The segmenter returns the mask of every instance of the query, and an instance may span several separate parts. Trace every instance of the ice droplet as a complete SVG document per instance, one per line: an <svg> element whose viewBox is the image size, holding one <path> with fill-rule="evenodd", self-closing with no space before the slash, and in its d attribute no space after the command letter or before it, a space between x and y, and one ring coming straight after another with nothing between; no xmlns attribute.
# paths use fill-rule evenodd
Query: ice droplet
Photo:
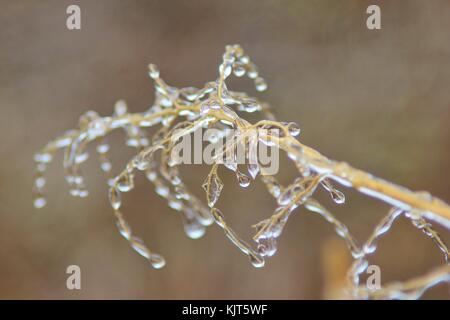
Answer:
<svg viewBox="0 0 450 320"><path fill-rule="evenodd" d="M334 202L338 204L342 204L345 203L345 194L335 188L333 185L331 185L333 184L326 179L321 182L322 186L329 192L331 197Z"/></svg>
<svg viewBox="0 0 450 320"><path fill-rule="evenodd" d="M37 177L36 177L35 181L35 185L38 189L42 189L45 186L46 180L43 176L39 176Z"/></svg>
<svg viewBox="0 0 450 320"><path fill-rule="evenodd" d="M237 77L241 77L245 75L246 71L244 67L240 63L236 63L234 67L234 75Z"/></svg>
<svg viewBox="0 0 450 320"><path fill-rule="evenodd" d="M255 255L251 254L249 257L252 265L257 268L260 268L264 266L265 262L263 259Z"/></svg>
<svg viewBox="0 0 450 320"><path fill-rule="evenodd" d="M160 269L164 267L166 263L164 258L160 255L158 254L151 254L150 259L149 259L151 264L153 268L158 269Z"/></svg>
<svg viewBox="0 0 450 320"><path fill-rule="evenodd" d="M114 112L116 116L122 116L126 114L127 112L127 105L125 101L123 100L119 100L115 103L114 108Z"/></svg>
<svg viewBox="0 0 450 320"><path fill-rule="evenodd" d="M247 72L248 77L252 79L254 79L258 77L258 72L254 66L251 66Z"/></svg>
<svg viewBox="0 0 450 320"><path fill-rule="evenodd" d="M75 163L79 164L84 162L89 158L89 154L87 152L83 152L85 153L77 154L75 158Z"/></svg>
<svg viewBox="0 0 450 320"><path fill-rule="evenodd" d="M153 79L158 79L160 74L159 70L155 64L150 64L148 65L149 71L149 76Z"/></svg>
<svg viewBox="0 0 450 320"><path fill-rule="evenodd" d="M331 192L331 196L334 202L338 204L341 204L345 203L345 195L340 191L336 189L335 189Z"/></svg>
<svg viewBox="0 0 450 320"><path fill-rule="evenodd" d="M111 170L112 166L112 164L108 161L103 162L101 163L101 167L102 171L107 172L109 172Z"/></svg>
<svg viewBox="0 0 450 320"><path fill-rule="evenodd" d="M35 198L33 203L35 208L39 209L44 207L46 204L46 199L44 197L40 196Z"/></svg>
<svg viewBox="0 0 450 320"><path fill-rule="evenodd" d="M294 122L290 122L287 127L288 130L290 135L296 137L294 136L298 136L300 134L301 130L298 124Z"/></svg>
<svg viewBox="0 0 450 320"><path fill-rule="evenodd" d="M182 202L175 198L171 198L168 202L169 207L177 211L179 211L181 210L183 206Z"/></svg>
<svg viewBox="0 0 450 320"><path fill-rule="evenodd" d="M277 252L276 239L272 237L271 238L261 239L259 241L258 249L258 253L262 256L272 256Z"/></svg>
<svg viewBox="0 0 450 320"><path fill-rule="evenodd" d="M236 175L238 182L241 187L245 188L249 186L251 182L251 179L246 175L239 171L236 171Z"/></svg>
<svg viewBox="0 0 450 320"><path fill-rule="evenodd" d="M213 207L218 200L223 187L223 184L216 172L215 171L210 173L202 186L205 191L206 191L207 200L209 207Z"/></svg>
<svg viewBox="0 0 450 320"><path fill-rule="evenodd" d="M52 155L49 153L39 153L41 154L37 154L34 156L34 160L39 163L49 163L52 159Z"/></svg>
<svg viewBox="0 0 450 320"><path fill-rule="evenodd" d="M155 192L162 197L166 198L169 194L169 188L167 186L163 185L160 185L155 188Z"/></svg>
<svg viewBox="0 0 450 320"><path fill-rule="evenodd" d="M117 184L117 188L122 192L126 192L130 191L133 187L133 183L132 178L130 174L126 172L126 173L121 174L118 178L116 182Z"/></svg>
<svg viewBox="0 0 450 320"><path fill-rule="evenodd" d="M120 208L121 204L121 195L119 191L116 187L111 187L109 193L109 197L110 203L113 208L113 209L117 210Z"/></svg>
<svg viewBox="0 0 450 320"><path fill-rule="evenodd" d="M246 112L251 113L262 110L261 109L261 106L256 102L253 101L243 102L241 109Z"/></svg>
<svg viewBox="0 0 450 320"><path fill-rule="evenodd" d="M263 78L261 77L257 77L255 80L255 84L256 90L261 92L266 90L267 88L267 84Z"/></svg>
<svg viewBox="0 0 450 320"><path fill-rule="evenodd" d="M109 150L109 145L105 143L101 144L99 144L96 149L98 153L103 154L107 153Z"/></svg>
<svg viewBox="0 0 450 320"><path fill-rule="evenodd" d="M192 239L197 239L202 237L205 233L205 227L196 221L194 219L193 221L189 221L184 223L184 229L188 237Z"/></svg>

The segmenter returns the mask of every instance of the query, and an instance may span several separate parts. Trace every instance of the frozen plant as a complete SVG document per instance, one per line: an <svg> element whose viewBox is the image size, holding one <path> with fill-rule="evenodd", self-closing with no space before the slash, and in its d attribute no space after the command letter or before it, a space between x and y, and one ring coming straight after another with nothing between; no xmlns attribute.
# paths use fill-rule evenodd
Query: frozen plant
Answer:
<svg viewBox="0 0 450 320"><path fill-rule="evenodd" d="M271 112L269 105L244 93L228 90L225 79L233 75L237 77L246 76L253 80L257 91L264 91L268 86L250 59L239 45L228 45L219 66L217 80L208 83L202 88L178 88L165 84L156 65L149 64L149 76L155 81L155 101L150 109L142 113L130 113L125 102L120 99L115 105L112 116L102 117L92 110L80 116L78 129L69 131L49 143L35 156L36 174L33 192L35 208L41 208L47 203L44 194L45 179L44 172L58 149L65 149L64 162L65 176L73 196L83 197L88 196L80 166L88 157L86 146L93 141L96 145L101 167L108 177L109 189L109 201L114 212L120 234L129 242L132 248L149 261L154 268L162 268L165 264L164 257L150 250L132 231L121 212L121 195L134 189L134 177L141 170L154 186L157 194L166 199L170 207L180 212L187 235L192 238L198 238L203 235L207 226L216 223L236 247L248 256L253 266L263 267L266 259L276 253L277 242L290 215L300 206L319 215L332 224L337 234L344 239L354 259L348 275L349 292L356 298L375 298L390 299L419 298L426 289L439 283L450 281L449 250L432 226L431 221L450 229L450 206L426 192L414 192L352 167L344 162L332 161L313 149L303 144L296 138L300 132L299 126L292 122L277 122ZM368 268L368 256L375 252L377 240L389 231L394 221L399 218L405 218L435 242L445 257L445 265L421 277L407 281L388 284L379 289L369 289L360 283L360 275ZM254 225L256 248L244 242L228 225L224 215L216 205L223 188L218 169L222 166L233 171L241 187L246 187L259 176L278 205L272 216ZM232 128L233 138L217 154L203 185L206 195L206 204L189 192L179 173L180 160L173 156L172 151L177 141L201 128L214 128L225 135ZM353 188L361 193L384 202L393 208L375 228L372 235L362 246L358 245L345 225L313 197L317 188L324 188L338 205L345 202L345 195L335 187L334 183ZM298 170L297 176L289 186L279 185L275 176L267 174L259 164L255 146L259 143L277 147L286 152ZM126 144L135 149L136 153L117 176L112 176L112 166L108 156L110 146L105 138L115 129L123 129L127 136ZM246 167L248 174L241 170L243 166L232 161L223 162L223 155L234 155L239 145L248 146L246 157L253 160ZM239 115L252 112L261 112L265 119L252 124ZM146 128L160 126L159 130L149 139L146 134Z"/></svg>

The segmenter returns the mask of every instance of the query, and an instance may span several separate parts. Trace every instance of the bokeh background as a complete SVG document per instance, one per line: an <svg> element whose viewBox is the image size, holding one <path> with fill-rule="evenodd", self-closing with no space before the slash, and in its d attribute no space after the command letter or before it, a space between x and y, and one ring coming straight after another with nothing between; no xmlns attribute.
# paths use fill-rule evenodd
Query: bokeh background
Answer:
<svg viewBox="0 0 450 320"><path fill-rule="evenodd" d="M298 122L302 128L301 140L331 158L347 161L355 166L415 190L426 190L446 201L450 201L450 40L450 2L445 0L423 1L234 1L118 1L11 1L0 0L0 298L39 299L121 298L146 299L318 299L332 297L331 289L349 263L349 255L331 227L319 217L300 209L290 220L279 242L279 252L261 269L255 269L216 226L210 227L203 239L190 240L183 233L180 217L157 196L145 179L139 179L137 188L125 198L125 212L131 224L152 248L166 257L167 267L154 271L118 234L107 198L106 183L94 156L85 166L90 196L86 199L71 198L64 180L60 154L48 171L48 205L39 212L33 208L31 198L33 154L49 140L67 129L75 127L80 113L92 109L109 116L117 99L126 99L132 112L147 110L154 96L152 85L146 74L148 62L158 63L165 81L177 86L199 86L214 78L225 44L240 43L259 66L262 75L268 80L269 90L259 96L273 105L278 119ZM383 283L420 275L443 263L442 255L435 246L407 221L400 220L382 241L372 261L381 267ZM275 205L259 182L245 191L238 187L233 176L224 172L225 190L219 204L236 230L250 239L251 225L270 215ZM361 244L388 209L386 206L345 189L348 205L336 206L323 192L319 196L329 208L347 224ZM369 32L365 24L367 6L376 3L382 7L382 30ZM66 267L73 264L80 265L82 272L82 291L66 290ZM119 169L131 155L119 133L113 136L114 164ZM66 30L66 7L77 3L81 8L82 30ZM207 172L206 168L192 166L184 170L185 177L201 196L200 184ZM449 299L449 286L442 285L428 291L424 298ZM296 172L287 164L280 173L282 181L289 182ZM237 81L231 87L239 90L253 92L251 81ZM448 241L449 233L438 228Z"/></svg>

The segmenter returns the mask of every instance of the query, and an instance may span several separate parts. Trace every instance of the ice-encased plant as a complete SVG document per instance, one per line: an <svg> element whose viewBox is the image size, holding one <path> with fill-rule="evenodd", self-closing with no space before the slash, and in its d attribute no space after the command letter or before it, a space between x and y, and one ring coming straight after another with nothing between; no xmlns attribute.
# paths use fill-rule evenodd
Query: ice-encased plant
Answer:
<svg viewBox="0 0 450 320"><path fill-rule="evenodd" d="M165 266L164 257L150 250L132 231L121 212L121 194L131 191L134 186L134 178L138 171L143 171L155 188L156 193L167 199L169 206L181 213L187 235L192 238L198 238L202 236L206 227L215 223L223 229L227 237L247 256L255 267L263 267L266 258L274 255L277 249L276 242L290 216L298 206L317 213L334 226L336 233L344 239L355 261L348 272L348 290L354 298L379 298L388 299L419 298L427 288L442 282L450 281L449 250L429 222L433 221L450 230L450 206L426 192L414 192L352 167L344 162L333 161L297 140L301 129L294 122L276 122L268 104L244 93L229 90L226 85L226 79L233 74L237 77L247 76L254 81L257 91L263 91L268 87L255 66L239 45L229 45L224 53L217 80L206 84L203 88L178 88L170 86L161 79L159 70L154 64L149 64L149 75L155 82L155 101L150 109L142 113L130 113L125 102L120 100L116 103L112 116L102 117L92 110L80 116L78 129L69 131L49 143L35 156L36 174L33 192L35 208L45 207L44 187L45 183L44 172L57 150L64 149L65 176L73 196L84 197L88 195L79 166L88 158L86 147L90 142L95 142L102 169L107 175L109 186L109 200L114 212L120 234L129 241L132 248L148 260L155 269ZM370 289L360 284L360 276L368 267L368 256L375 252L377 240L390 229L394 221L402 216L435 242L444 255L445 265L423 276L411 280L384 285L381 289ZM244 242L227 224L222 212L216 207L223 185L217 169L222 165L235 172L239 185L244 188L259 176L278 205L272 216L254 225L256 249ZM225 137L232 128L232 136L217 154L203 185L206 195L206 205L189 192L179 173L180 160L173 156L173 148L178 140L202 128L214 128ZM361 247L357 244L345 225L312 196L318 187L324 188L338 205L345 202L345 195L334 186L333 182L355 189L361 193L384 202L393 207L375 228L368 240ZM284 151L293 162L298 170L297 176L290 185L282 186L273 175L269 175L259 163L255 145L262 144L275 146ZM118 175L113 178L108 153L110 147L105 137L115 129L123 129L126 133L128 146L135 148L136 153ZM244 166L232 160L239 145L246 147L245 157L254 161ZM252 124L239 115L253 112L261 112L265 119ZM149 140L145 128L161 126ZM214 143L215 138L211 137L209 143ZM244 173L242 167L246 167L248 174Z"/></svg>

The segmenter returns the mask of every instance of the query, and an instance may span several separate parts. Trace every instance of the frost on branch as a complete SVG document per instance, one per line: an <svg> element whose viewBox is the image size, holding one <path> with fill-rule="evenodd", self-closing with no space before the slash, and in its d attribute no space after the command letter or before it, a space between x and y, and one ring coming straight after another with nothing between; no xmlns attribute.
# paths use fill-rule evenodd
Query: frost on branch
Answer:
<svg viewBox="0 0 450 320"><path fill-rule="evenodd" d="M424 276L401 283L388 284L377 290L370 290L360 284L359 277L368 267L368 257L375 252L377 240L389 230L395 220L402 217L410 220L413 225L434 241L448 263L449 252L447 247L429 221L435 221L450 230L450 207L442 201L422 192L414 192L375 177L341 162L332 161L313 149L299 142L300 128L295 122L276 122L268 104L245 93L229 90L225 80L231 76L241 77L246 76L253 80L257 91L267 90L266 81L260 76L257 68L239 45L227 46L218 70L218 78L200 88L189 87L179 88L170 86L161 79L159 69L150 63L148 73L155 83L155 101L148 111L140 113L130 113L123 99L116 102L112 116L101 117L95 111L88 111L80 117L77 129L69 131L49 143L35 156L36 172L33 190L34 207L39 208L46 206L45 189L45 171L58 149L64 149L64 170L70 192L73 196L84 197L88 195L80 165L89 158L86 147L89 143L95 143L101 170L105 172L109 188L109 200L115 216L118 229L134 250L150 262L155 269L165 266L165 258L151 250L133 232L121 212L122 194L133 190L135 174L142 172L153 185L157 194L166 199L169 207L180 212L186 234L193 239L200 238L205 232L205 228L215 223L223 230L227 238L247 256L255 267L264 267L265 259L274 255L277 250L277 241L291 215L300 207L319 215L332 225L338 235L345 241L355 261L349 271L349 292L356 298L381 298L385 299L418 298L429 287L449 280L450 272L448 264ZM239 187L247 188L257 177L261 179L275 200L277 206L272 216L255 224L254 247L242 240L229 226L223 213L216 207L224 186L219 174L219 167L234 171ZM345 195L335 187L334 182L353 189L391 205L392 210L375 228L373 233L362 247L358 245L346 226L312 196L318 188L324 188L337 205L345 204ZM214 154L210 172L205 179L203 186L206 196L205 202L195 197L184 183L179 171L182 159L173 151L179 140L200 129L215 129L214 133L208 136L207 140L211 146L219 139L228 136L227 142ZM257 151L258 145L275 146L286 153L297 169L297 176L290 185L284 186L278 183L277 179L263 167ZM123 130L127 136L126 145L135 149L135 154L116 176L112 174L112 166L108 155L110 148L106 137L115 129ZM241 116L258 111L266 119L252 124ZM238 161L238 149L244 145L244 158L249 161L243 164ZM155 126L160 127L152 137L148 137L146 129Z"/></svg>

